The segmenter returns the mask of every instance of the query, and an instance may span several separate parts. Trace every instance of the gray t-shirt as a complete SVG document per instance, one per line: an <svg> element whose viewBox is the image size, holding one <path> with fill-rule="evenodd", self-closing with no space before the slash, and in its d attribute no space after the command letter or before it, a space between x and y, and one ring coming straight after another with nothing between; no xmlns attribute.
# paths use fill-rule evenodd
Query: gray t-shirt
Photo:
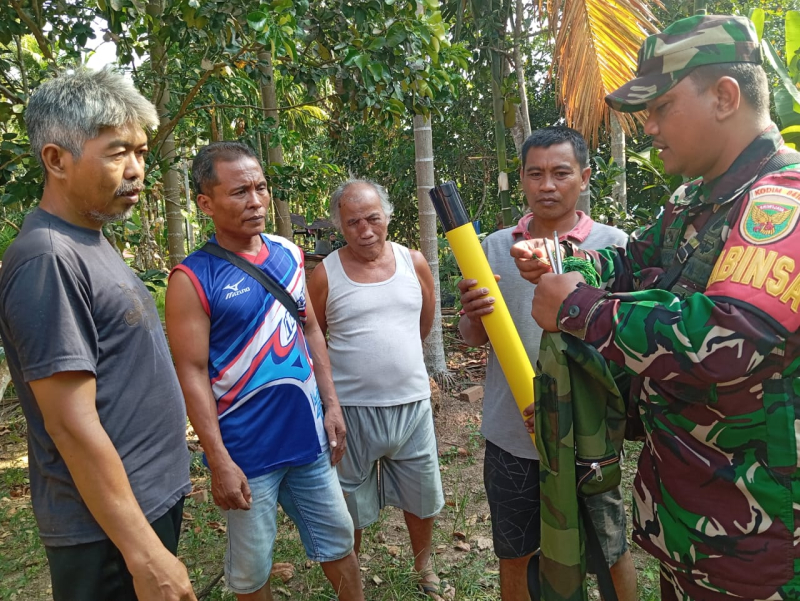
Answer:
<svg viewBox="0 0 800 601"><path fill-rule="evenodd" d="M536 368L542 331L531 316L531 307L535 287L521 277L510 255L510 247L522 237L514 238L514 228L509 227L491 234L485 238L482 244L493 272L502 276L498 285L532 364ZM490 346L486 372L486 380L481 431L485 438L516 457L532 459L538 459L538 454L524 423L501 367ZM598 249L614 245L625 245L628 237L623 231L598 223L584 221L589 218L581 214L581 220L573 232L580 230L581 237L589 230L581 243L568 234L572 242L585 249Z"/></svg>
<svg viewBox="0 0 800 601"><path fill-rule="evenodd" d="M28 424L28 450L32 503L44 544L64 547L107 538L81 498L61 456L44 427L43 419L28 382L63 372L82 371L94 373L97 382L96 405L100 420L121 458L136 499L150 523L165 514L191 487L189 479L189 456L185 438L186 420L185 405L154 303L146 288L99 232L74 226L38 208L27 217L18 237L6 251L0 275L0 332L14 383Z"/></svg>

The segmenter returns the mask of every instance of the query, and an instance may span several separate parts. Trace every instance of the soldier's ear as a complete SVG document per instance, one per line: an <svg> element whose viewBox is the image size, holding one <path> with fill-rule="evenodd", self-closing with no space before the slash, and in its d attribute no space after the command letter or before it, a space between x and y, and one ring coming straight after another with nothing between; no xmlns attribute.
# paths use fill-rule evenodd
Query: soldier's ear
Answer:
<svg viewBox="0 0 800 601"><path fill-rule="evenodd" d="M739 109L742 102L742 96L739 84L735 79L729 76L723 76L713 85L711 91L715 94L717 101L716 111L718 120L723 121L734 115Z"/></svg>

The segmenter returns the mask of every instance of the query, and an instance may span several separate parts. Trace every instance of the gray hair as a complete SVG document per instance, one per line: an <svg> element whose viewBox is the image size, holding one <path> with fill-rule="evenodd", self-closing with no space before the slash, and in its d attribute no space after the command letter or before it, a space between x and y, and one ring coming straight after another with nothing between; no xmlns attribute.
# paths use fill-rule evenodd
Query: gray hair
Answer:
<svg viewBox="0 0 800 601"><path fill-rule="evenodd" d="M340 208L342 198L349 187L355 185L368 185L372 187L379 197L382 210L387 219L390 220L394 210L394 205L390 202L388 193L385 187L370 179L349 179L337 187L331 196L330 207L331 220L336 227L341 231L342 227Z"/></svg>
<svg viewBox="0 0 800 601"><path fill-rule="evenodd" d="M44 169L41 153L46 144L56 144L71 153L74 158L80 158L85 142L98 136L102 128L109 127L121 128L133 124L153 128L158 127L159 119L156 107L136 90L132 82L107 67L98 71L82 68L66 71L40 85L31 96L25 112L25 119L32 151Z"/></svg>

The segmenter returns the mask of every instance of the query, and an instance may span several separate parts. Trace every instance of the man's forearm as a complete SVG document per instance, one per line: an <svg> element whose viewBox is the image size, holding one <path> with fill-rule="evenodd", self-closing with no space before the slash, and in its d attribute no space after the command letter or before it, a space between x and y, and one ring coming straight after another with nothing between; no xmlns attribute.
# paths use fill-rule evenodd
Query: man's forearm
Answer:
<svg viewBox="0 0 800 601"><path fill-rule="evenodd" d="M219 425L216 403L210 385L207 372L204 367L199 370L193 370L195 373L188 373L192 370L179 367L178 371L179 379L186 403L188 417L205 453L212 472L215 464L230 460L230 456L223 442Z"/></svg>
<svg viewBox="0 0 800 601"><path fill-rule="evenodd" d="M339 406L339 402L333 382L330 361L325 340L319 328L309 328L306 332L306 336L314 363L314 372L323 406L326 408L331 405Z"/></svg>
<svg viewBox="0 0 800 601"><path fill-rule="evenodd" d="M459 321L458 327L462 338L467 345L474 347L478 347L483 345L489 341L488 336L481 320L472 321L467 315L462 315Z"/></svg>
<svg viewBox="0 0 800 601"><path fill-rule="evenodd" d="M163 544L150 526L133 493L123 464L116 449L98 419L85 424L61 425L48 429L71 474L80 495L92 515L109 538L119 549L130 569L135 570L133 566L146 564L149 560L151 551Z"/></svg>

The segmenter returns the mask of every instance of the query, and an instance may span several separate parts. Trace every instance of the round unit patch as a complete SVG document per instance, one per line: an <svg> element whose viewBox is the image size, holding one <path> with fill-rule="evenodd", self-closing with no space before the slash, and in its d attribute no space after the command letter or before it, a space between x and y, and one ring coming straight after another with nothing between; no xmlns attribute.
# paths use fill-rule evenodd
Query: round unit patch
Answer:
<svg viewBox="0 0 800 601"><path fill-rule="evenodd" d="M755 245L774 243L788 236L794 229L800 216L800 195L797 190L775 186L762 186L751 191L750 198L740 221L740 233L743 239Z"/></svg>

